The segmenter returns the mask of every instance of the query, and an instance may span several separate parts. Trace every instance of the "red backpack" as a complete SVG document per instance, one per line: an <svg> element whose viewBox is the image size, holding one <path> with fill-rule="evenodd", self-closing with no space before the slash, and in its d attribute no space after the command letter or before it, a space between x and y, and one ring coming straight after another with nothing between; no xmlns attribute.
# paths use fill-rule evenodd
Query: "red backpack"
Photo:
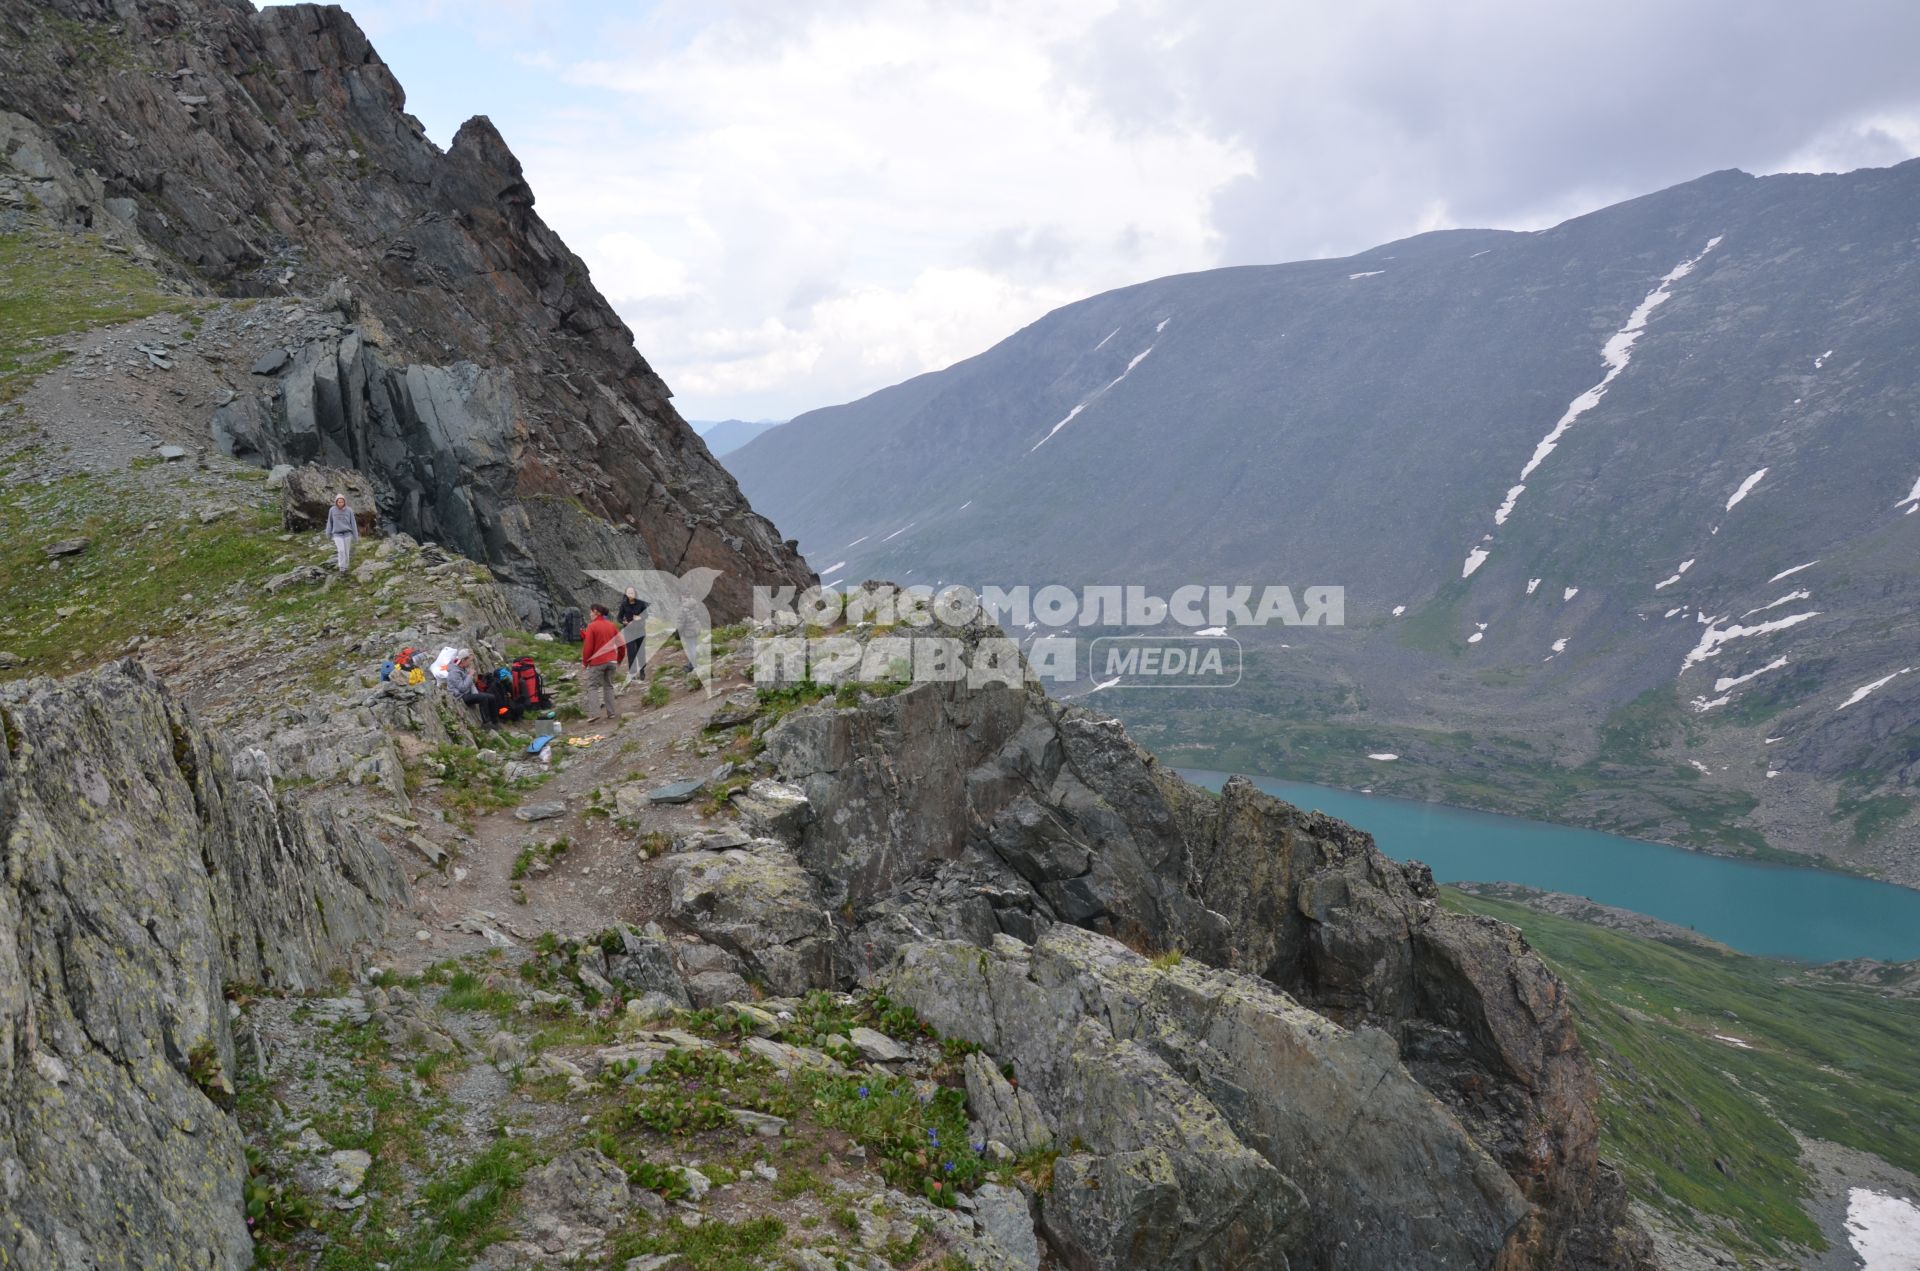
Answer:
<svg viewBox="0 0 1920 1271"><path fill-rule="evenodd" d="M517 708L524 709L550 706L535 661L532 657L519 657L512 662L510 668L510 702Z"/></svg>

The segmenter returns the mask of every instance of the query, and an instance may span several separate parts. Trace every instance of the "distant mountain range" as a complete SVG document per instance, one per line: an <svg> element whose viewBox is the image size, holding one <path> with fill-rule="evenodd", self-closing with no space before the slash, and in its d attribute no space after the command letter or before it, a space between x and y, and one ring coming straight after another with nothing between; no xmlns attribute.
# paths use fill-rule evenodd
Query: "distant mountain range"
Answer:
<svg viewBox="0 0 1920 1271"><path fill-rule="evenodd" d="M1343 259L1206 271L1123 288L1057 310L980 355L844 405L807 413L728 457L745 491L829 579L1176 586L1188 582L1346 586L1346 628L1248 632L1247 680L1233 691L1113 691L1101 699L1169 758L1517 811L1724 850L1816 854L1920 886L1920 643L1920 162L1835 176L1715 174L1534 233L1470 230L1426 234Z"/></svg>
<svg viewBox="0 0 1920 1271"><path fill-rule="evenodd" d="M737 419L718 421L688 420L690 425L706 442L711 453L718 458L740 448L783 421L775 420L750 421Z"/></svg>

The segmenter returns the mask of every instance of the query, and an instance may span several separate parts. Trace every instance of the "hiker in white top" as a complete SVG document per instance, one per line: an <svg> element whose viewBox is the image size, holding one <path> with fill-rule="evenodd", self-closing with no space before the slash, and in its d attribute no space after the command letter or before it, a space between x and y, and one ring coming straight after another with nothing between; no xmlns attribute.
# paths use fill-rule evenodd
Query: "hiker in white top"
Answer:
<svg viewBox="0 0 1920 1271"><path fill-rule="evenodd" d="M349 571L354 542L360 537L355 513L350 509L345 495L337 495L328 513L325 528L327 534L335 544L339 572L344 575Z"/></svg>

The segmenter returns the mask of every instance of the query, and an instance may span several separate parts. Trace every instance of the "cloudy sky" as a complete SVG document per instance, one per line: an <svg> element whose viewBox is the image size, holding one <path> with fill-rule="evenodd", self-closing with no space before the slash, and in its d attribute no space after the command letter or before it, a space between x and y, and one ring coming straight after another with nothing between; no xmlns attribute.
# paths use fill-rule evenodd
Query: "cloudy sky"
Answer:
<svg viewBox="0 0 1920 1271"><path fill-rule="evenodd" d="M1891 0L1610 0L1604 5L1547 5L1534 0L1347 0L1338 6L1246 0L699 0L346 0L409 91L410 107L442 146L469 114L490 114L524 163L543 214L583 257L690 418L778 418L854 397L980 351L1061 303L1166 273L1348 253L1421 230L1466 225L1532 228L1727 166L1755 172L1835 170L1897 162L1920 153L1920 4Z"/></svg>

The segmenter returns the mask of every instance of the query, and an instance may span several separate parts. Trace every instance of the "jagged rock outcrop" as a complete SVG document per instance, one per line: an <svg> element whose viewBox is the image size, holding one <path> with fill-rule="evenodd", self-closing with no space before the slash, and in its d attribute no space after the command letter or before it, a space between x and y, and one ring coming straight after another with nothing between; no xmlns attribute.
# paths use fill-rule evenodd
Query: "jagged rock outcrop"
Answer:
<svg viewBox="0 0 1920 1271"><path fill-rule="evenodd" d="M1060 923L1031 945L999 935L986 951L958 940L909 945L881 980L890 996L912 1005L940 1031L981 1045L1016 1071L1021 1096L1032 1095L1070 1149L1058 1165L1041 1217L1069 1266L1488 1266L1529 1210L1518 1188L1401 1064L1391 1039L1373 1028L1341 1029L1254 977L1186 962L1159 967L1110 938Z"/></svg>
<svg viewBox="0 0 1920 1271"><path fill-rule="evenodd" d="M365 477L350 468L305 464L284 473L281 484L282 523L287 530L295 532L322 532L336 496L345 495L363 535L370 533L377 514L372 489Z"/></svg>
<svg viewBox="0 0 1920 1271"><path fill-rule="evenodd" d="M232 454L355 465L375 482L382 512L403 530L485 559L527 615L586 594L585 569L721 570L708 602L723 622L746 613L753 584L805 583L812 576L669 404L669 393L576 257L533 210L533 194L505 141L485 117L469 120L443 154L405 108L405 93L349 15L336 7L301 4L256 10L244 0L185 0L149 6L98 0L0 0L0 111L18 113L37 129L0 128L10 152L29 151L21 187L58 189L63 223L121 227L194 288L228 295L305 294L337 319L330 335L302 343L266 368L267 397L240 394L211 426Z"/></svg>
<svg viewBox="0 0 1920 1271"><path fill-rule="evenodd" d="M801 993L814 986L832 982L835 950L830 929L823 929L820 894L815 880L778 841L758 840L728 851L697 850L678 855L668 864L669 914L693 931L739 957L759 982L777 993Z"/></svg>
<svg viewBox="0 0 1920 1271"><path fill-rule="evenodd" d="M1108 935L1139 949L1178 950L1211 966L1254 974L1343 1027L1378 1029L1391 1039L1407 1069L1504 1169L1532 1208L1507 1238L1498 1266L1610 1267L1643 1265L1643 1242L1626 1215L1624 1187L1598 1156L1597 1080L1579 1044L1568 994L1513 927L1441 909L1426 870L1386 859L1362 831L1264 795L1243 779L1230 781L1218 797L1188 784L1133 743L1117 722L1037 691L952 682L926 682L846 708L796 711L765 733L764 769L806 794L809 815L791 818L790 851L818 881L824 907L838 913L841 955L853 976L872 979L934 937L988 948L1003 934L1031 943L1064 923ZM938 632L976 642L993 631Z"/></svg>
<svg viewBox="0 0 1920 1271"><path fill-rule="evenodd" d="M245 1266L251 1257L241 1196L247 1171L241 1134L217 1102L231 1093L236 1054L223 987L236 981L308 988L384 927L384 910L405 887L388 853L327 813L276 795L259 752L231 753L209 736L143 667L127 661L66 682L31 680L0 695L0 1131L0 1263L10 1267Z"/></svg>

